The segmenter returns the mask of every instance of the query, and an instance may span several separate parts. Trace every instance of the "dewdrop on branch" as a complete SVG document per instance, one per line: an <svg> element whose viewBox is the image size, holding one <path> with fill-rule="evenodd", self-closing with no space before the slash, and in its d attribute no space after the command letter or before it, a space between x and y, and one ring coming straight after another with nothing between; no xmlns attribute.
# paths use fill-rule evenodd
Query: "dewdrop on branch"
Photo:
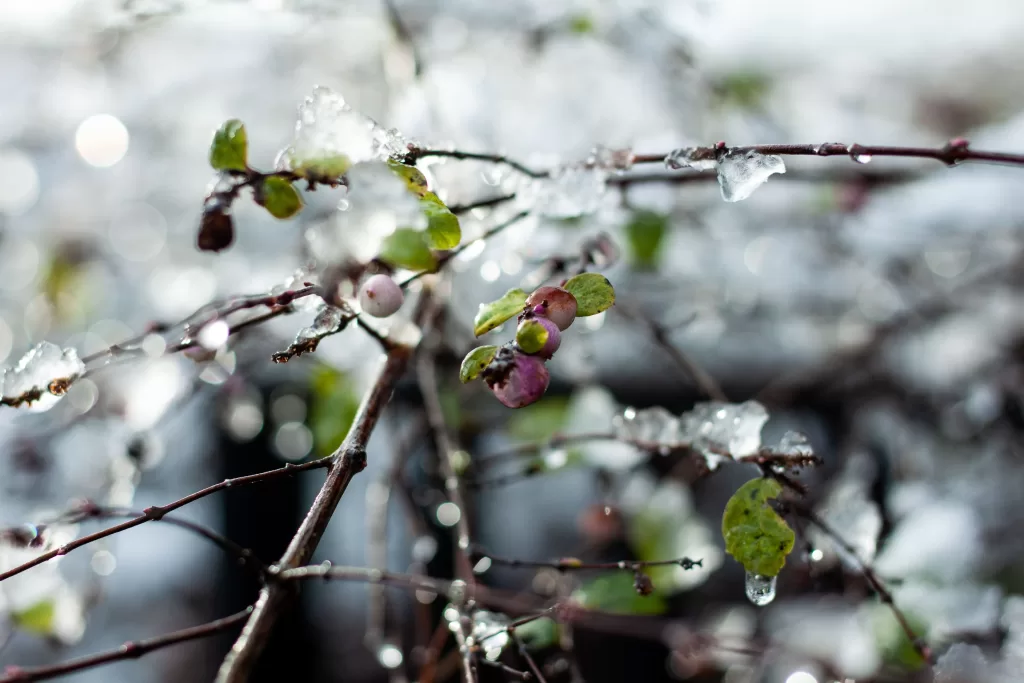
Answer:
<svg viewBox="0 0 1024 683"><path fill-rule="evenodd" d="M772 602L775 598L776 590L777 576L766 576L747 571L745 577L745 594L749 601L755 605L760 606L764 606Z"/></svg>
<svg viewBox="0 0 1024 683"><path fill-rule="evenodd" d="M67 391L73 381L85 372L85 366L79 358L75 348L63 349L49 342L41 342L23 356L13 368L6 368L1 371L3 403L17 407L24 407L33 412L43 412L51 409Z"/></svg>

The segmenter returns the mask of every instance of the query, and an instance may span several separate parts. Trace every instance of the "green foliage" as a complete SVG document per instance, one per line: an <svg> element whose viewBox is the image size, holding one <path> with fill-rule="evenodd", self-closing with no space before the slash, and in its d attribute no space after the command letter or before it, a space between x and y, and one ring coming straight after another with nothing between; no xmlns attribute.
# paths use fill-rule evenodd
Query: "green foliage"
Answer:
<svg viewBox="0 0 1024 683"><path fill-rule="evenodd" d="M563 288L573 294L577 301L576 317L585 317L597 314L611 307L615 301L615 293L613 287L606 277L597 273L583 273L568 280Z"/></svg>
<svg viewBox="0 0 1024 683"><path fill-rule="evenodd" d="M626 224L625 229L630 258L634 266L643 269L652 269L657 266L668 224L668 220L666 216L647 210L641 210L634 213L630 221Z"/></svg>
<svg viewBox="0 0 1024 683"><path fill-rule="evenodd" d="M536 320L530 319L522 322L517 329L516 336L516 342L522 351L528 354L533 354L538 352L544 347L548 340L549 333L546 327Z"/></svg>
<svg viewBox="0 0 1024 683"><path fill-rule="evenodd" d="M476 378L484 370L494 357L498 351L498 347L493 345L488 345L475 348L466 355L461 364L459 375L461 382L466 383Z"/></svg>
<svg viewBox="0 0 1024 683"><path fill-rule="evenodd" d="M573 599L585 608L619 614L642 615L656 615L664 613L667 609L667 602L659 593L655 584L655 592L647 596L640 596L634 587L633 576L629 571L614 571L597 577L583 584L573 595Z"/></svg>
<svg viewBox="0 0 1024 683"><path fill-rule="evenodd" d="M52 632L55 609L53 600L44 600L23 611L12 614L12 620L19 629L39 635L48 635Z"/></svg>
<svg viewBox="0 0 1024 683"><path fill-rule="evenodd" d="M256 194L257 202L264 206L271 215L279 219L287 219L293 217L302 209L303 203L301 197L289 180L276 176L269 176L264 178Z"/></svg>
<svg viewBox="0 0 1024 683"><path fill-rule="evenodd" d="M209 150L209 163L215 170L230 170L245 171L247 167L247 155L248 147L247 134L244 124L235 118L227 121L216 131Z"/></svg>
<svg viewBox="0 0 1024 683"><path fill-rule="evenodd" d="M588 14L579 14L574 16L570 19L569 26L570 32L577 34L588 34L594 32L595 28L593 19Z"/></svg>
<svg viewBox="0 0 1024 683"><path fill-rule="evenodd" d="M458 219L429 187L426 177L417 168L389 159L388 166L396 175L404 181L408 189L419 198L421 209L429 222L426 230L428 246L436 250L447 250L458 246L461 241L461 228Z"/></svg>
<svg viewBox="0 0 1024 683"><path fill-rule="evenodd" d="M763 73L740 71L726 75L713 85L713 91L717 105L732 105L742 109L753 110L761 107L771 88L771 80Z"/></svg>
<svg viewBox="0 0 1024 683"><path fill-rule="evenodd" d="M568 417L569 401L567 397L549 396L543 401L539 401L519 409L509 418L506 429L513 438L526 442L538 442L548 440L565 427Z"/></svg>
<svg viewBox="0 0 1024 683"><path fill-rule="evenodd" d="M439 250L446 250L456 248L461 241L461 227L458 219L438 197L433 192L429 192L420 199L420 206L428 221L426 233L431 248Z"/></svg>
<svg viewBox="0 0 1024 683"><path fill-rule="evenodd" d="M862 609L866 609L873 627L873 632L884 661L888 664L910 670L920 670L926 664L903 629L896 620L888 606L880 602L862 606ZM927 633L928 625L924 620L912 613L904 613L913 633L922 634Z"/></svg>
<svg viewBox="0 0 1024 683"><path fill-rule="evenodd" d="M432 271L436 269L437 260L429 245L425 234L410 228L400 228L384 240L380 254L380 259L393 266L415 271Z"/></svg>
<svg viewBox="0 0 1024 683"><path fill-rule="evenodd" d="M521 626L516 627L515 632L528 649L539 650L556 645L560 638L559 627L557 623L548 617L543 617L526 623Z"/></svg>
<svg viewBox="0 0 1024 683"><path fill-rule="evenodd" d="M781 483L769 478L758 478L748 482L738 489L726 505L722 520L722 531L726 545L726 551L744 566L747 571L765 576L776 576L785 564L786 556L792 551L796 535L781 516L767 502L777 497L782 491Z"/></svg>
<svg viewBox="0 0 1024 683"><path fill-rule="evenodd" d="M478 337L494 329L509 319L518 315L524 309L527 296L526 292L518 288L510 290L498 300L480 305L479 310L474 320L474 334Z"/></svg>
<svg viewBox="0 0 1024 683"><path fill-rule="evenodd" d="M320 458L331 454L346 436L354 420L359 404L359 397L348 378L345 374L326 366L319 366L312 374L310 381L311 398L310 402L309 425L313 434L316 453Z"/></svg>
<svg viewBox="0 0 1024 683"><path fill-rule="evenodd" d="M292 152L286 155L287 167L295 174L313 181L326 181L335 182L341 177L352 167L352 163L348 156L341 154L324 154L301 157Z"/></svg>

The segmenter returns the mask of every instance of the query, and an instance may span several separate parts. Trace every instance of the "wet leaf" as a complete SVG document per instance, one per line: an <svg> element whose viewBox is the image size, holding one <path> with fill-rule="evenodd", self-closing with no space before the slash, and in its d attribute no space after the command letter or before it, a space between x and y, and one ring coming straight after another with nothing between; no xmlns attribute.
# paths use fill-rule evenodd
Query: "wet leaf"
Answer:
<svg viewBox="0 0 1024 683"><path fill-rule="evenodd" d="M429 192L429 188L427 180L423 173L413 166L403 164L394 160L389 160L387 163L389 168L400 178L405 182L409 190L421 198L425 197Z"/></svg>
<svg viewBox="0 0 1024 683"><path fill-rule="evenodd" d="M615 293L613 287L606 277L598 273L583 273L568 280L563 288L573 294L577 301L576 317L584 317L594 315L610 308L615 303Z"/></svg>
<svg viewBox="0 0 1024 683"><path fill-rule="evenodd" d="M215 133L209 152L209 163L215 170L234 170L245 171L247 167L247 134L244 124L235 118L225 122Z"/></svg>
<svg viewBox="0 0 1024 683"><path fill-rule="evenodd" d="M523 311L528 294L519 288L510 290L498 300L485 304L481 304L478 312L474 320L474 334L478 337L492 330Z"/></svg>
<svg viewBox="0 0 1024 683"><path fill-rule="evenodd" d="M759 478L750 481L740 487L728 502L725 508L722 521L722 531L728 553L744 566L747 571L764 576L776 576L784 566L788 554L792 551L796 535L781 516L767 502L777 497L782 491L781 484L770 478Z"/></svg>
<svg viewBox="0 0 1024 683"><path fill-rule="evenodd" d="M433 192L429 192L420 199L420 205L428 220L426 232L429 244L433 249L442 250L454 249L461 241L461 227L458 219L438 197Z"/></svg>
<svg viewBox="0 0 1024 683"><path fill-rule="evenodd" d="M385 239L381 249L380 258L391 265L397 267L415 271L433 271L437 265L437 260L430 248L425 234L410 228L400 228Z"/></svg>
<svg viewBox="0 0 1024 683"><path fill-rule="evenodd" d="M494 357L498 350L498 346L488 345L475 348L466 355L462 362L459 375L461 382L466 383L476 378L484 370Z"/></svg>
<svg viewBox="0 0 1024 683"><path fill-rule="evenodd" d="M289 181L277 176L270 176L265 178L256 194L256 201L265 207L270 214L279 219L291 218L301 210L303 203L300 194Z"/></svg>
<svg viewBox="0 0 1024 683"><path fill-rule="evenodd" d="M544 347L548 340L549 333L542 323L532 319L523 321L517 329L516 336L516 342L522 351L528 354L533 354L538 352Z"/></svg>
<svg viewBox="0 0 1024 683"><path fill-rule="evenodd" d="M625 231L631 260L636 267L644 269L652 269L657 265L667 227L667 217L651 211L637 211L625 227Z"/></svg>

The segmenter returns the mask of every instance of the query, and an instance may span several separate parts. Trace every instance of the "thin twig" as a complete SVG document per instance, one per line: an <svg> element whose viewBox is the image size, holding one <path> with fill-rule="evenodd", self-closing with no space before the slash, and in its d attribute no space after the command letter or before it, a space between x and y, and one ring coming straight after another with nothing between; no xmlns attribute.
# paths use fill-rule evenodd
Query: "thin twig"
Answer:
<svg viewBox="0 0 1024 683"><path fill-rule="evenodd" d="M327 478L303 522L297 531L285 552L275 566L280 570L299 566L308 562L351 479L366 467L366 447L374 428L390 399L397 382L405 371L413 349L399 345L389 352L370 390L364 397L350 430L342 443L331 457L331 463ZM222 664L216 680L220 683L238 683L247 680L258 657L265 646L273 627L287 603L291 592L279 582L273 582L262 589L252 614L238 639Z"/></svg>
<svg viewBox="0 0 1024 683"><path fill-rule="evenodd" d="M697 567L702 567L703 560L694 560L685 557L676 559L649 561L626 561L595 563L586 563L577 558L563 558L553 561L533 561L499 557L489 553L480 548L474 548L474 557L488 557L492 563L509 567L539 569L548 568L563 572L594 570L623 570L634 572L652 567L671 566L681 566L685 571Z"/></svg>
<svg viewBox="0 0 1024 683"><path fill-rule="evenodd" d="M419 159L435 157L453 158L459 160L476 160L505 165L533 178L541 178L547 176L548 172L534 170L519 162L503 155L486 153L478 153L453 150L448 150L413 147L404 155L404 163L413 164Z"/></svg>
<svg viewBox="0 0 1024 683"><path fill-rule="evenodd" d="M253 608L249 607L239 613L201 625L188 628L145 640L128 642L115 649L71 660L56 665L27 668L12 666L7 667L0 678L0 683L25 683L52 679L121 660L136 659L150 652L177 644L208 637L238 626L248 618Z"/></svg>
<svg viewBox="0 0 1024 683"><path fill-rule="evenodd" d="M293 475L298 472L329 467L334 463L331 457L297 465L289 464L284 467L256 474L227 479L188 495L165 505L146 508L140 515L126 521L73 540L61 546L41 554L22 564L0 573L0 582L12 577L59 556L65 555L78 548L148 522L158 520L166 514L214 493L230 488L268 481Z"/></svg>
<svg viewBox="0 0 1024 683"><path fill-rule="evenodd" d="M789 505L792 511L817 527L846 552L857 564L862 575L877 595L882 603L887 605L916 652L921 657L923 661L930 665L934 663L933 654L930 648L924 640L915 633L906 616L896 604L891 593L868 563L861 559L856 549L818 515L813 510L801 505Z"/></svg>
<svg viewBox="0 0 1024 683"><path fill-rule="evenodd" d="M510 628L506 631L515 644L519 653L524 659L533 675L539 683L547 683L547 682L540 669L528 651L522 640L514 628Z"/></svg>

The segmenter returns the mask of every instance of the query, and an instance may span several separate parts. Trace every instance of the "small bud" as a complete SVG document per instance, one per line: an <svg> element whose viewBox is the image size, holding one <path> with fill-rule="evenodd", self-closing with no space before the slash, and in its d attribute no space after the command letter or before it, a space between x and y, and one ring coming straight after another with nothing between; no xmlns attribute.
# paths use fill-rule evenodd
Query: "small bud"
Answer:
<svg viewBox="0 0 1024 683"><path fill-rule="evenodd" d="M542 359L536 356L531 356L513 351L513 358L511 363L504 362L504 358L491 365L485 373L484 378L492 392L499 401L510 408L520 408L533 403L540 399L546 391L550 377ZM508 354L498 354L503 356Z"/></svg>
<svg viewBox="0 0 1024 683"><path fill-rule="evenodd" d="M654 590L654 586L652 581L649 576L641 571L637 571L634 576L634 587L638 595L645 596L649 596Z"/></svg>
<svg viewBox="0 0 1024 683"><path fill-rule="evenodd" d="M547 318L556 324L559 330L565 330L571 325L576 316L577 306L576 298L569 292L559 287L544 286L537 289L528 297L526 303L527 309L539 317Z"/></svg>
<svg viewBox="0 0 1024 683"><path fill-rule="evenodd" d="M365 281L359 291L358 298L362 310L369 315L380 318L391 316L400 309L404 300L404 295L401 289L392 278L384 274L376 274Z"/></svg>
<svg viewBox="0 0 1024 683"><path fill-rule="evenodd" d="M234 228L231 216L221 208L212 208L204 211L197 239L197 245L200 250L207 251L219 251L225 249L232 244L234 237Z"/></svg>

